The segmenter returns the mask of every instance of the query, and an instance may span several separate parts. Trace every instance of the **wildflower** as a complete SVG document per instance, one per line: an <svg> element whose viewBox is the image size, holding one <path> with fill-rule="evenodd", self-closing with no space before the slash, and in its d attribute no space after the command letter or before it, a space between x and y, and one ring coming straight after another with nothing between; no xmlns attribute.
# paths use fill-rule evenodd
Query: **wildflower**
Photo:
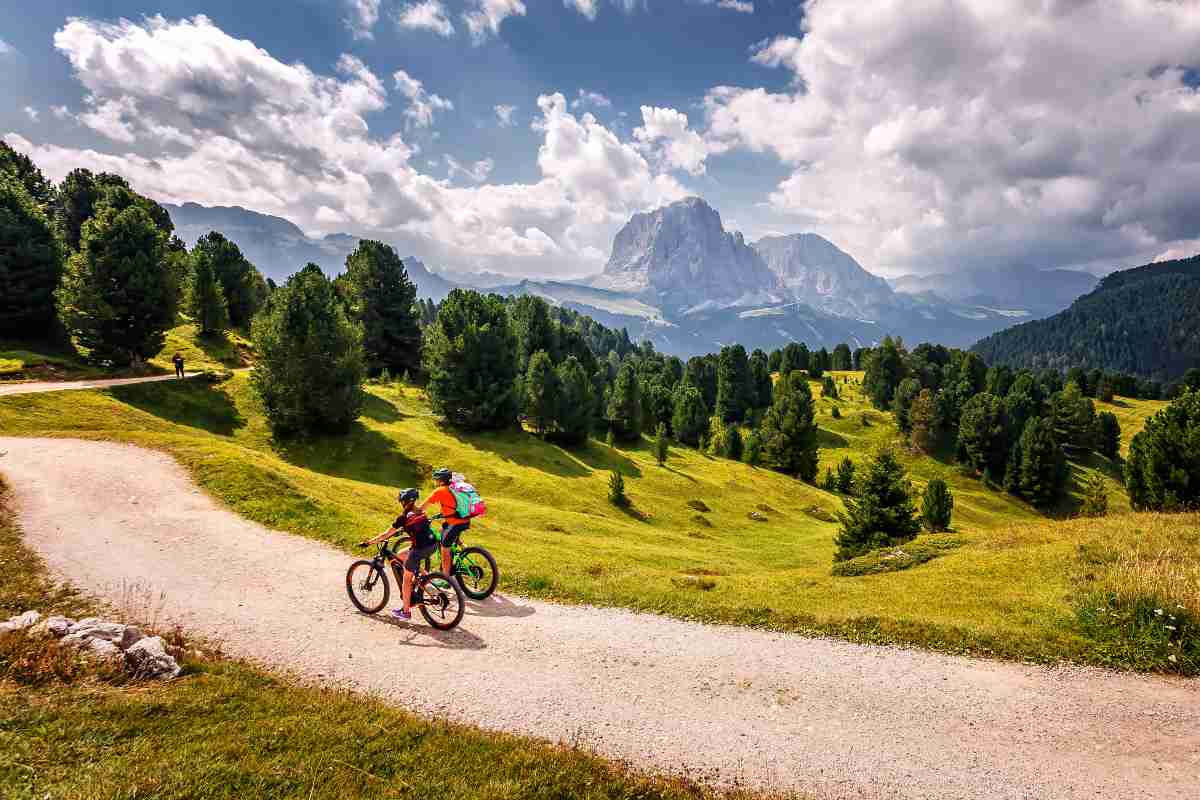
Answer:
<svg viewBox="0 0 1200 800"><path fill-rule="evenodd" d="M1168 656L1168 660L1173 663L1175 663L1177 659L1176 660L1176 655L1172 654Z"/></svg>
<svg viewBox="0 0 1200 800"><path fill-rule="evenodd" d="M1164 627L1169 630L1174 631L1176 630L1176 626L1170 625L1165 625Z"/></svg>
<svg viewBox="0 0 1200 800"><path fill-rule="evenodd" d="M1160 616L1162 616L1164 612L1161 608L1159 608L1154 610L1155 615Z"/></svg>

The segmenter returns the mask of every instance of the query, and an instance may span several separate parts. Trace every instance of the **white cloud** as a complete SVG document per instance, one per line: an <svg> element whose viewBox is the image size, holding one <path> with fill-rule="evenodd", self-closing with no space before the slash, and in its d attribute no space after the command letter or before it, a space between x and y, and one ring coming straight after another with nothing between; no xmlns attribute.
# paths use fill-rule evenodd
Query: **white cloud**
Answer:
<svg viewBox="0 0 1200 800"><path fill-rule="evenodd" d="M501 127L512 127L516 124L513 116L518 107L514 105L506 105L502 104L494 106L494 111Z"/></svg>
<svg viewBox="0 0 1200 800"><path fill-rule="evenodd" d="M575 275L600 269L616 229L633 214L689 194L672 176L659 174L631 142L624 142L588 114L572 115L561 93L539 96L535 129L544 138L536 156L540 175L533 183L454 185L420 170L412 148L401 135L372 132L367 119L389 105L388 88L362 61L344 55L334 76L319 75L302 64L281 62L251 42L230 37L204 17L175 21L155 17L112 24L80 19L69 20L54 38L87 93L85 113L99 117L103 108L119 138L88 148L65 147L7 132L8 143L32 157L56 181L76 166L121 173L140 191L162 201L242 206L289 218L309 232L343 231L393 242L401 251L453 269L490 269L510 274ZM411 78L398 84L408 103L418 86ZM486 180L487 165L478 162L462 169Z"/></svg>
<svg viewBox="0 0 1200 800"><path fill-rule="evenodd" d="M689 129L687 115L672 108L640 106L644 124L633 131L633 136L642 146L644 151L654 154L670 169L681 169L693 175L699 175L705 173L705 160L708 154L708 147L698 132Z"/></svg>
<svg viewBox="0 0 1200 800"><path fill-rule="evenodd" d="M36 122L38 121L40 115L37 109L31 106L25 106L23 110L26 115L31 121Z"/></svg>
<svg viewBox="0 0 1200 800"><path fill-rule="evenodd" d="M417 127L428 127L432 124L435 112L454 109L452 102L434 94L428 94L420 81L413 78L402 69L393 74L396 89L409 100L409 106L404 113L410 124Z"/></svg>
<svg viewBox="0 0 1200 800"><path fill-rule="evenodd" d="M595 20L598 13L598 0L563 0L564 6L570 8L574 8L589 20Z"/></svg>
<svg viewBox="0 0 1200 800"><path fill-rule="evenodd" d="M467 26L474 44L481 44L491 36L498 35L501 23L510 16L524 16L527 8L521 0L472 0L475 9L462 14L462 18Z"/></svg>
<svg viewBox="0 0 1200 800"><path fill-rule="evenodd" d="M602 93L578 89L577 96L570 104L572 109L577 109L589 106L600 108L608 108L612 106L612 101Z"/></svg>
<svg viewBox="0 0 1200 800"><path fill-rule="evenodd" d="M73 116L69 109L64 105L57 105L55 106L51 106L51 112L56 119L65 120L73 118Z"/></svg>
<svg viewBox="0 0 1200 800"><path fill-rule="evenodd" d="M464 166L447 153L444 158L448 173L451 178L460 175L475 183L481 183L487 180L494 166L494 162L490 157L476 162L469 166Z"/></svg>
<svg viewBox="0 0 1200 800"><path fill-rule="evenodd" d="M443 37L449 37L454 33L455 29L446 12L445 6L438 0L425 0L421 2L405 5L399 9L396 16L396 23L400 28L429 30Z"/></svg>
<svg viewBox="0 0 1200 800"><path fill-rule="evenodd" d="M3 39L0 39L0 56L15 54L18 52L16 48Z"/></svg>
<svg viewBox="0 0 1200 800"><path fill-rule="evenodd" d="M745 2L742 0L718 0L717 4L719 8L730 10L741 13L753 14L755 10L753 2Z"/></svg>
<svg viewBox="0 0 1200 800"><path fill-rule="evenodd" d="M352 33L355 39L373 39L373 28L379 19L381 0L346 0L349 8L348 16L343 20Z"/></svg>
<svg viewBox="0 0 1200 800"><path fill-rule="evenodd" d="M883 0L869 4L807 3L801 37L781 37L760 46L751 57L756 63L792 71L794 91L775 93L759 88L714 87L705 99L709 151L736 147L775 154L795 169L770 196L770 205L837 241L870 267L892 272L940 270L1016 263L1069 264L1152 256L1200 229L1200 95L1182 83L1182 64L1193 63L1200 48L1200 15L1193 4L1135 0L1026 3L967 0L960 2Z"/></svg>

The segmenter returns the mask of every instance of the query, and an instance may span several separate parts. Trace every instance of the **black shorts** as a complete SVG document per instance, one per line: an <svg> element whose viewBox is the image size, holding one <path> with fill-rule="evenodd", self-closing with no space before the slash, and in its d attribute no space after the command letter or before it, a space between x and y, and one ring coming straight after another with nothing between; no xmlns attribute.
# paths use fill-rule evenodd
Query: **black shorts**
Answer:
<svg viewBox="0 0 1200 800"><path fill-rule="evenodd" d="M452 526L444 524L442 530L442 547L452 547L458 540L464 531L469 528L469 522L464 522Z"/></svg>
<svg viewBox="0 0 1200 800"><path fill-rule="evenodd" d="M405 570L415 575L419 570L421 562L435 553L438 547L436 542L425 546L419 547L415 545L408 550L404 565Z"/></svg>

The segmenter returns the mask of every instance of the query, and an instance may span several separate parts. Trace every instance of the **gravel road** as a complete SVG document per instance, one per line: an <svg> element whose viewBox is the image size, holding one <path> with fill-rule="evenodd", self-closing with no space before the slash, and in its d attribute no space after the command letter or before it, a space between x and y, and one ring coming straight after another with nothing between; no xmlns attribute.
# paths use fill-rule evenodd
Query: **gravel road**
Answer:
<svg viewBox="0 0 1200 800"><path fill-rule="evenodd" d="M76 390L101 389L109 387L174 380L178 380L175 374L132 378L59 381L0 382L0 396ZM185 373L188 378L194 377L199 373Z"/></svg>
<svg viewBox="0 0 1200 800"><path fill-rule="evenodd" d="M19 518L28 541L55 571L90 592L121 604L136 595L154 608L160 619L221 640L227 652L316 679L350 686L420 713L559 741L575 741L652 771L686 771L707 780L766 788L808 790L827 797L1115 799L1198 797L1200 784L1200 683L1076 668L1050 669L686 622L612 609L562 606L507 596L472 606L459 629L442 635L421 623L403 624L356 614L345 597L344 572L353 557L315 541L265 529L226 510L196 488L183 469L165 455L128 446L77 441L0 438L0 468L15 488Z"/></svg>

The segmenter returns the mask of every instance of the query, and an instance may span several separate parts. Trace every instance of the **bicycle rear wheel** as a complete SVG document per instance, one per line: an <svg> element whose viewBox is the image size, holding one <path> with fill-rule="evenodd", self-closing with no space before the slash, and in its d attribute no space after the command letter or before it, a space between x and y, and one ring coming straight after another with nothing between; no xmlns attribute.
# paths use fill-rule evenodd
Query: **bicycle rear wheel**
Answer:
<svg viewBox="0 0 1200 800"><path fill-rule="evenodd" d="M419 606L421 614L430 625L439 630L449 630L457 626L462 619L465 611L465 600L458 583L441 572L424 573L419 577L413 593L413 603Z"/></svg>
<svg viewBox="0 0 1200 800"><path fill-rule="evenodd" d="M472 546L464 549L455 560L454 570L464 594L474 600L483 600L490 596L498 587L499 573L495 559L484 547Z"/></svg>
<svg viewBox="0 0 1200 800"><path fill-rule="evenodd" d="M390 588L388 580L382 568L374 561L361 560L355 562L349 567L346 577L346 588L352 602L357 609L366 614L375 614L384 608L390 596Z"/></svg>

